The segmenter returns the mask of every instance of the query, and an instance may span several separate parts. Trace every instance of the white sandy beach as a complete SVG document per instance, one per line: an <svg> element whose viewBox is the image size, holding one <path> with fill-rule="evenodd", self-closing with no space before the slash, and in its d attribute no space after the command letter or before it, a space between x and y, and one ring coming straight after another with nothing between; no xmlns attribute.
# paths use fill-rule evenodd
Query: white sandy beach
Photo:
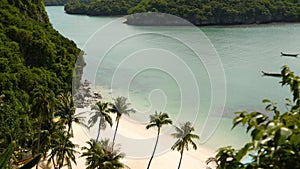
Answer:
<svg viewBox="0 0 300 169"><path fill-rule="evenodd" d="M121 145L121 151L127 154L125 145L131 147L127 147L127 151L130 151L130 154L134 154L133 149L142 150L148 154L151 155L155 141L156 133L155 129L149 131L145 129L145 125L137 124L128 120L125 118L121 118L117 137L116 142ZM163 150L165 151L154 158L151 165L151 168L156 169L175 169L177 168L180 156L179 152L170 150L169 147L173 145L176 140L169 136L161 137L163 138L159 141L159 145L156 151ZM197 151L194 151L191 146L189 151L184 152L183 160L181 165L181 169L194 169L205 168L206 165L205 162L208 158L213 156L216 152L203 146L199 145ZM74 130L74 138L73 140L75 144L79 145L78 150L79 152L81 147L86 146L85 142L90 139L87 129L84 128L78 124L74 124L73 128ZM148 163L149 157L140 157L131 155L131 157L126 157L121 161L132 169L141 169L146 168ZM153 143L152 141L146 144L141 147L132 147L126 140L122 142L124 139L120 136L126 136L133 139L140 140L143 138L153 138ZM73 167L77 169L85 169L85 158L77 158L77 165ZM110 134L112 140L114 125L111 130L110 127L100 134L104 137ZM86 111L87 107L83 109L77 109L77 111ZM78 153L77 157L81 156Z"/></svg>
<svg viewBox="0 0 300 169"><path fill-rule="evenodd" d="M121 152L125 154L125 158L121 161L131 169L146 169L151 154L153 150L157 134L156 128L146 130L145 125L132 120L128 117L122 116L120 122L116 139L116 145L121 147ZM156 169L177 169L180 157L180 154L177 150L173 151L169 148L177 141L170 136L170 130L162 130L155 157L152 161L151 168ZM206 168L205 161L210 157L214 156L216 150L212 150L202 145L198 145L198 148L195 152L190 145L190 150L184 152L183 159L181 166L181 169L195 169ZM73 124L74 135L73 142L78 145L77 151L81 152L81 147L87 146L86 142L90 140L91 137L95 139L98 129L97 124L89 130L86 128L77 124ZM100 138L109 138L111 141L115 130L115 115L112 114L114 124L111 129L108 125L105 130L100 133ZM78 164L73 166L74 169L85 169L85 158L81 158L79 153L76 155ZM107 101L112 102L110 94L102 91L104 90L97 88L101 91L102 101ZM76 113L84 112L90 112L90 107L83 108L77 108ZM96 104L95 100L90 104ZM88 117L84 120L88 121ZM89 113L84 115L89 116Z"/></svg>

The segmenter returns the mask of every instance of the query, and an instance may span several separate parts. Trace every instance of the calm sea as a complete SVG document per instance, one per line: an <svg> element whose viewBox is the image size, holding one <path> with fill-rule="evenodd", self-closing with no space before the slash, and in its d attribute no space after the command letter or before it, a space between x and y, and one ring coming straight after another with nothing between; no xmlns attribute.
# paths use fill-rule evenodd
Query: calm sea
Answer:
<svg viewBox="0 0 300 169"><path fill-rule="evenodd" d="M148 116L156 110L167 112L171 115L175 122L193 121L197 131L202 137L200 142L214 148L226 145L240 146L247 138L242 127L231 131L233 112L246 110L251 111L264 111L264 106L260 101L266 97L278 103L279 107L285 111L284 98L290 97L288 88L279 86L280 79L262 76L261 71L279 72L282 65L288 65L296 73L300 74L300 60L297 58L281 57L280 52L300 53L300 24L282 24L252 25L225 27L150 27L130 26L122 23L125 19L113 17L93 17L78 15L71 15L65 14L62 7L46 7L52 25L62 34L75 41L77 45L86 52L85 59L87 63L84 73L84 78L93 82L96 86L101 87L101 92L115 96L122 95L128 97L134 108L139 112L132 116L132 120L142 123L147 122ZM93 137L96 133L90 133Z"/></svg>

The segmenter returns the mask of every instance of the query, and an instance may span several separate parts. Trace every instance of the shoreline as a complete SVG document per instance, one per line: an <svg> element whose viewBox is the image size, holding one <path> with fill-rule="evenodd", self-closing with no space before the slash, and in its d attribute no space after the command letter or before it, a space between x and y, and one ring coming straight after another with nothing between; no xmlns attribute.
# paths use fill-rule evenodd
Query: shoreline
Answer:
<svg viewBox="0 0 300 169"><path fill-rule="evenodd" d="M270 26L283 25L296 24L300 24L300 21L275 21L259 23L246 23L228 24L211 24L195 25L191 22L189 21L191 24L197 27L203 28L210 27L214 28L215 27L229 27L227 28L236 27L259 27ZM63 12L66 14L71 15L75 15L93 17L100 17L117 18L123 18L130 15L90 15L83 13L68 13L65 11ZM45 5L46 8L57 7L65 8L64 7L64 5ZM144 26L142 25L134 25L128 24L126 25L133 26ZM126 24L125 22L124 24Z"/></svg>
<svg viewBox="0 0 300 169"><path fill-rule="evenodd" d="M120 145L121 152L125 153L125 157L121 161L131 169L137 169L146 168L151 154L153 150L157 133L155 128L147 130L145 128L146 124L140 124L135 122L128 117L122 116L118 130L118 134L116 140L116 145ZM175 150L173 151L169 148L177 141L169 135L170 130L167 130L165 134L161 134L155 157L152 162L151 167L156 169L177 168L180 156L180 153ZM192 169L205 168L206 166L205 162L209 157L213 157L217 151L202 145L197 144L198 148L195 152L190 145L189 150L184 152L181 169ZM94 132L95 138L97 130L97 124L89 130L78 124L73 124L74 136L71 140L80 147L75 150L81 152L81 147L86 146L86 142L94 137L89 134ZM89 107L80 108L76 108L76 113L85 112L90 110L90 105L94 104L98 101L103 101L110 102L111 100L109 93L105 93L100 90L102 98L90 102ZM115 127L115 123L114 124L111 129L108 125L105 130L101 130L100 138L107 138L112 139L113 134ZM77 165L73 165L73 169L80 169L85 168L85 158L79 158L80 154L76 154ZM115 116L116 115L112 114L113 121L115 122ZM95 89L91 89L91 92L100 91ZM84 120L87 124L88 117Z"/></svg>

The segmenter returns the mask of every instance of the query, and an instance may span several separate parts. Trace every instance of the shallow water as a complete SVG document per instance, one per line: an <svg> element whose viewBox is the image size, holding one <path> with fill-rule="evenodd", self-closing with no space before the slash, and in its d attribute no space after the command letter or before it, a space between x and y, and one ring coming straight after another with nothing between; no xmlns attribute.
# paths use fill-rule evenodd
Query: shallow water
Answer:
<svg viewBox="0 0 300 169"><path fill-rule="evenodd" d="M279 72L282 65L289 65L293 71L300 73L300 62L298 58L281 57L280 52L300 53L300 24L278 24L225 27L149 27L129 26L122 23L123 18L105 17L93 17L77 15L68 15L63 12L63 7L46 7L47 11L52 24L60 33L73 40L86 52L85 59L87 63L84 73L84 78L92 81L94 85L101 86L101 91L114 97L121 95L128 97L134 108L138 110L138 114L131 116L134 120L145 124L148 120L148 115L156 110L168 112L176 122L193 121L197 131L202 137L199 142L214 148L226 145L241 146L247 139L242 128L231 131L233 112L242 110L255 111L264 111L264 106L260 101L265 98L269 98L279 103L280 108L284 110L283 98L289 97L288 88L279 86L280 79L269 77L262 77L261 71ZM201 53L199 57L193 49ZM209 49L215 49L218 55ZM223 98L225 102L223 111ZM96 133L90 133L93 137ZM222 75L221 70L225 69ZM217 105L212 106L216 101Z"/></svg>

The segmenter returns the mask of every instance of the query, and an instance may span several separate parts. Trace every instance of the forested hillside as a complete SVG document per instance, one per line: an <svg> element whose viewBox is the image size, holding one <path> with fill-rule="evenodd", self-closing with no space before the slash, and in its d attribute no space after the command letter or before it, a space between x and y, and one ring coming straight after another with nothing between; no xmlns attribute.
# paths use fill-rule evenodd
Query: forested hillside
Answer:
<svg viewBox="0 0 300 169"><path fill-rule="evenodd" d="M197 25L234 24L247 24L258 23L281 22L296 22L300 21L300 1L296 0L226 0L222 1L218 0L130 0L126 1L100 0L91 0L92 2L84 4L77 0L70 0L68 4L64 7L67 13L76 13L92 15L123 15L144 12L159 12L171 14L184 18Z"/></svg>
<svg viewBox="0 0 300 169"><path fill-rule="evenodd" d="M60 35L58 31L54 30L48 19L42 0L22 1L24 0L0 0L0 101L0 153L13 141L16 145L14 151L14 160L10 161L19 160L25 157L29 153L33 155L40 153L45 153L47 150L46 142L51 135L51 120L55 113L59 112L55 105L50 103L61 95L66 95L71 92L73 72L75 68L75 63L78 57L80 65L76 69L77 75L75 79L80 79L81 74L84 64L83 57L79 57L80 51L74 42ZM55 131L63 131L56 128Z"/></svg>
<svg viewBox="0 0 300 169"><path fill-rule="evenodd" d="M68 2L68 0L43 0L45 5L48 6L62 6Z"/></svg>
<svg viewBox="0 0 300 169"><path fill-rule="evenodd" d="M50 23L41 1L33 3L27 1L15 0L5 1L7 0L1 0L0 21L0 34L1 38L0 45L1 50L0 61L1 74L0 83L1 94L5 94L9 101L21 97L25 97L27 93L33 90L38 85L42 85L50 88L56 91L59 89L67 90L71 89L72 74L77 57L80 51L74 42L65 38L54 29Z"/></svg>
<svg viewBox="0 0 300 169"><path fill-rule="evenodd" d="M103 16L122 15L127 15L129 9L137 5L140 1L141 0L116 0L118 1L112 0L69 0L69 1L65 6L65 11L70 14L77 14L98 15Z"/></svg>

